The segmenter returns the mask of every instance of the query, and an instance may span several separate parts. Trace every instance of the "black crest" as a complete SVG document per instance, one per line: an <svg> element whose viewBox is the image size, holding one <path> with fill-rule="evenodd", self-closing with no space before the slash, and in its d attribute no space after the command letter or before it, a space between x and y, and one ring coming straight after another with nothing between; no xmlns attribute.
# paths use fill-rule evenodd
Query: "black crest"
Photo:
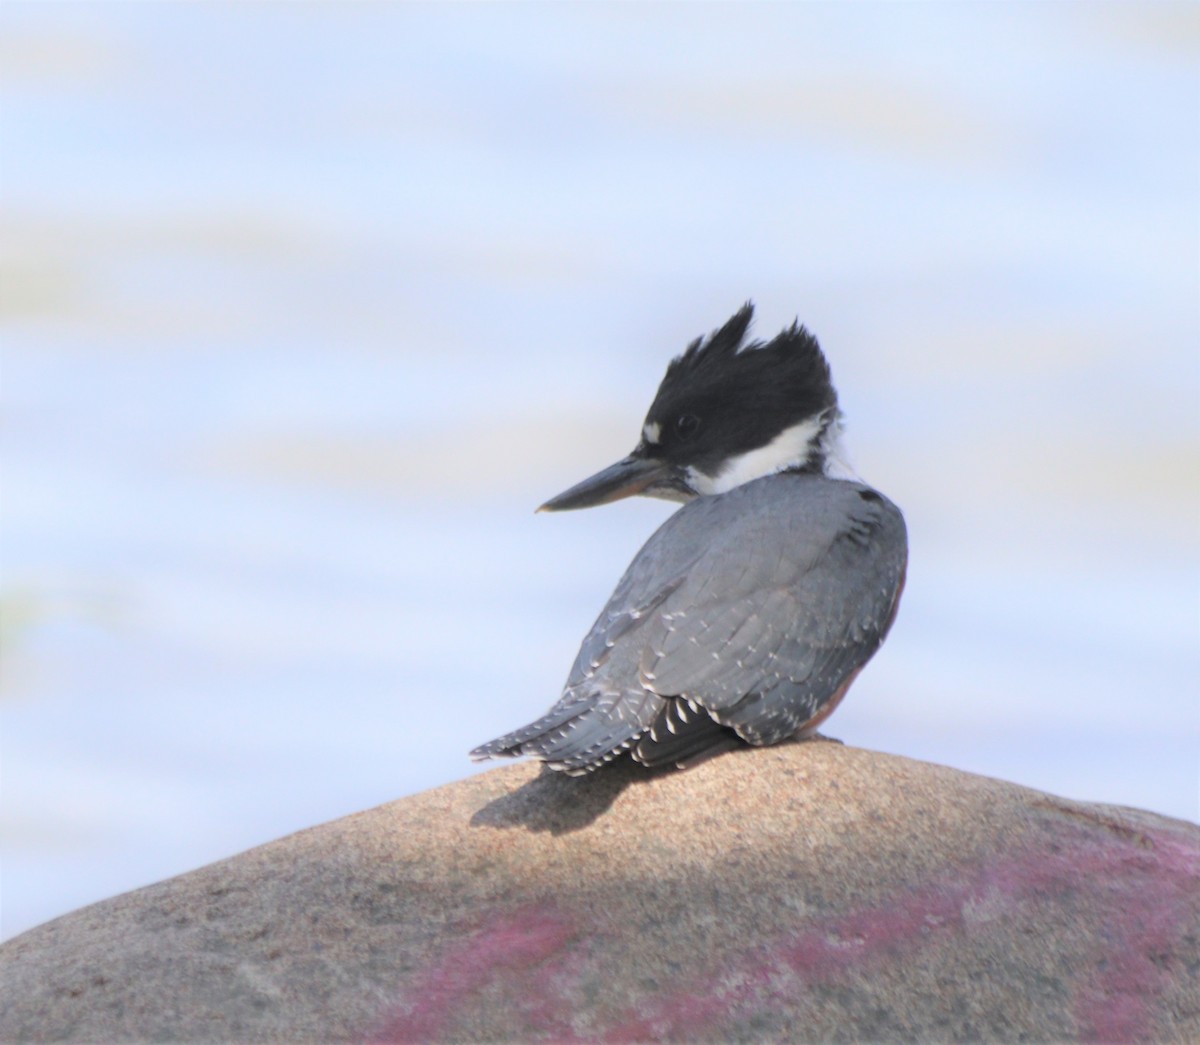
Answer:
<svg viewBox="0 0 1200 1045"><path fill-rule="evenodd" d="M837 399L828 366L816 338L796 321L769 342L745 341L755 308L749 301L722 326L706 338L698 338L670 363L645 422L658 427L661 455L703 466L707 461L764 446L783 431L810 418L835 418Z"/></svg>

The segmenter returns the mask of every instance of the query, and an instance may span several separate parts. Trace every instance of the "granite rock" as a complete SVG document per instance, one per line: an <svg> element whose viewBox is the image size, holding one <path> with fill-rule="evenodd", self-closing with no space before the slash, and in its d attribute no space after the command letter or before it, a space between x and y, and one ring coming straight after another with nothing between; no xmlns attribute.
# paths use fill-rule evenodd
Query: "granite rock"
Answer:
<svg viewBox="0 0 1200 1045"><path fill-rule="evenodd" d="M629 763L573 780L524 764L506 767L292 835L227 860L61 917L0 946L0 1040L193 1041L766 1040L1011 1040L1200 1041L1200 827L1142 811L1074 802L941 767L826 742L730 753L684 773L650 774Z"/></svg>

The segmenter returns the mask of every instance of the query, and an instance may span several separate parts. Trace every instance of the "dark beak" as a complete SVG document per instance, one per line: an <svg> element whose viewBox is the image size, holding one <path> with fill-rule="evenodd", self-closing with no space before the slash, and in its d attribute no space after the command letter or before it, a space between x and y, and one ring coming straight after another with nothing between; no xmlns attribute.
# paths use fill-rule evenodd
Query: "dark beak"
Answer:
<svg viewBox="0 0 1200 1045"><path fill-rule="evenodd" d="M607 503L644 492L648 488L671 479L671 467L665 462L634 453L579 483L543 504L537 511L555 511L579 509Z"/></svg>

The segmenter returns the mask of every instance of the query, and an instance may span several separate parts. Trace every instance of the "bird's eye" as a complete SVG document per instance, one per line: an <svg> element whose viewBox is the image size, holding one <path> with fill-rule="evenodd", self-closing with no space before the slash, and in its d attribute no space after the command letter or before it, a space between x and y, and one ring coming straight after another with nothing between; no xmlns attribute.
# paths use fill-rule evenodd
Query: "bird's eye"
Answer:
<svg viewBox="0 0 1200 1045"><path fill-rule="evenodd" d="M690 414L684 414L677 419L675 427L678 434L681 438L687 439L692 437L700 427L700 419L694 415Z"/></svg>

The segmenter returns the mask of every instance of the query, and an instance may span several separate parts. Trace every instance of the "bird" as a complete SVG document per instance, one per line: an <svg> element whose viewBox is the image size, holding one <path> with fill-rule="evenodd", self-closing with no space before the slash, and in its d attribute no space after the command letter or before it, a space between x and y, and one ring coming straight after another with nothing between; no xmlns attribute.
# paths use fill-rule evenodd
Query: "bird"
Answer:
<svg viewBox="0 0 1200 1045"><path fill-rule="evenodd" d="M646 767L684 769L734 748L767 746L812 737L883 642L896 616L906 577L907 531L900 508L856 476L842 450L843 420L828 364L817 340L797 319L768 342L747 340L755 306L749 301L718 329L691 342L667 367L632 453L546 502L538 511L579 510L639 494L683 503L641 547L582 643L559 699L544 716L469 752L474 760L530 755L569 776L582 776L626 755Z"/></svg>

